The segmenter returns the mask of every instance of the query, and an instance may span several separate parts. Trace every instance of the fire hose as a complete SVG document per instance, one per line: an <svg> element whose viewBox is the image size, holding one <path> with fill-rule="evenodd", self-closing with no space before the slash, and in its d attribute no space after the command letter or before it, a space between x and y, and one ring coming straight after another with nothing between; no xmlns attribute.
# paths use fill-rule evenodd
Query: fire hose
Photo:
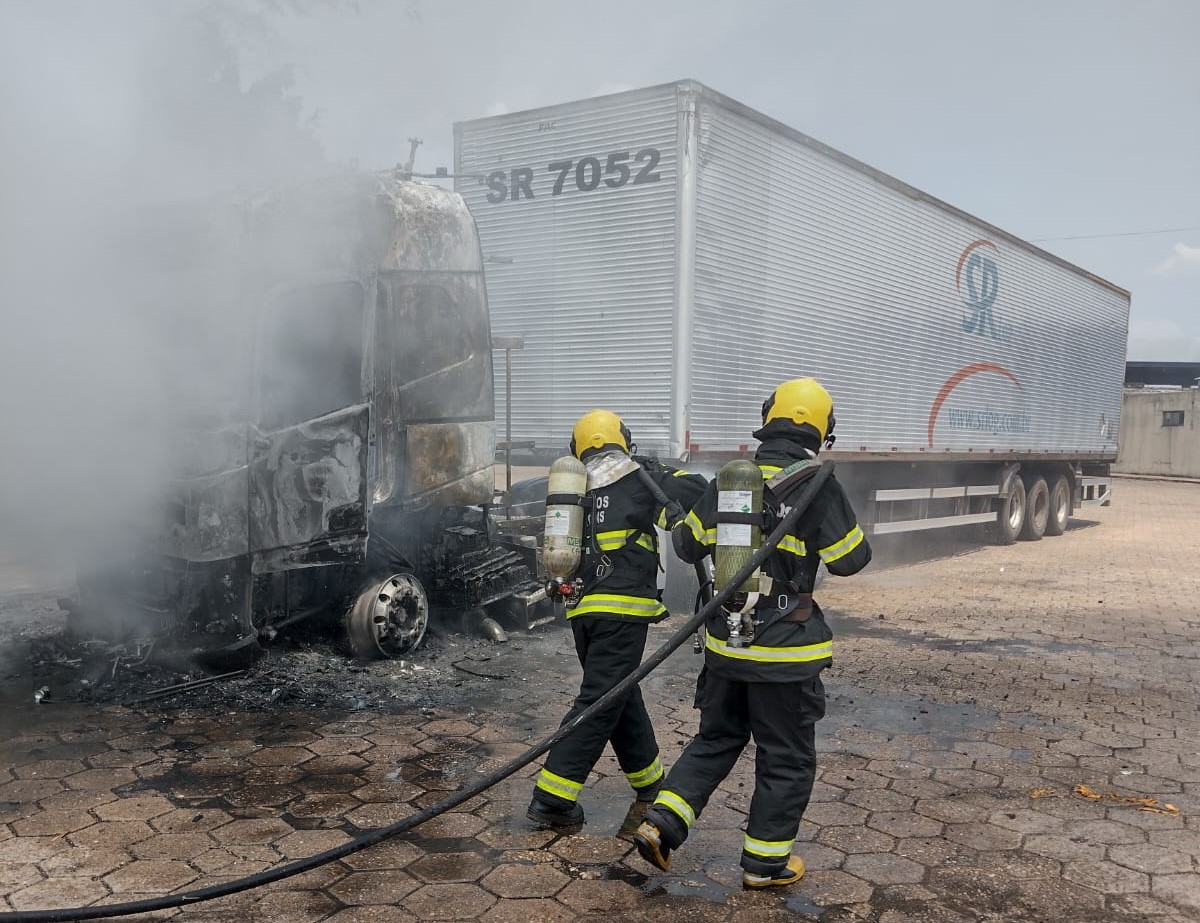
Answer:
<svg viewBox="0 0 1200 923"><path fill-rule="evenodd" d="M726 602L762 563L791 530L832 472L834 463L824 462L808 482L792 507L763 542L762 546L747 560L726 585L635 670L615 685L576 717L514 759L467 787L401 820L365 833L352 840L317 854L238 879L183 893L121 903L65 908L0 913L0 923L55 923L116 917L187 906L245 891L304 873L404 833L460 805L519 771L576 731L580 726L627 693L689 639L710 615Z"/></svg>

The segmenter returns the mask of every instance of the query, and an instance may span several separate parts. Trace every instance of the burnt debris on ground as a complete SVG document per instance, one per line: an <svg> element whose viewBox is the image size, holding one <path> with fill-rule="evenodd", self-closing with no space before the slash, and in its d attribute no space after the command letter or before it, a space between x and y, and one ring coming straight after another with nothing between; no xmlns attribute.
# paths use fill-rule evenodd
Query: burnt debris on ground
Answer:
<svg viewBox="0 0 1200 923"><path fill-rule="evenodd" d="M348 655L343 645L315 635L281 638L240 662L208 658L199 649L173 645L163 639L132 637L117 643L75 633L66 615L50 600L24 600L0 604L0 703L130 705L146 708L173 708L200 702L214 710L309 708L323 711L371 709L394 713L448 702L459 691L466 693L521 675L521 653L530 644L539 648L552 633L556 648L562 636L551 626L511 634L509 644L431 627L421 648L405 659L362 661Z"/></svg>

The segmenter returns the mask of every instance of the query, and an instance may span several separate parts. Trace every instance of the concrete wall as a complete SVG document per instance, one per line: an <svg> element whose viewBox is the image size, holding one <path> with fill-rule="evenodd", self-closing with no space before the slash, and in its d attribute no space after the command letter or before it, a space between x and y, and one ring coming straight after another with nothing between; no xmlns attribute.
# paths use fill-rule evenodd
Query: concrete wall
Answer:
<svg viewBox="0 0 1200 923"><path fill-rule="evenodd" d="M1125 389L1120 422L1118 460L1113 470L1120 473L1161 475L1185 477L1200 477L1200 420L1196 417L1200 407L1200 391L1192 388L1177 390ZM1184 418L1182 426L1163 426L1163 411L1183 411Z"/></svg>

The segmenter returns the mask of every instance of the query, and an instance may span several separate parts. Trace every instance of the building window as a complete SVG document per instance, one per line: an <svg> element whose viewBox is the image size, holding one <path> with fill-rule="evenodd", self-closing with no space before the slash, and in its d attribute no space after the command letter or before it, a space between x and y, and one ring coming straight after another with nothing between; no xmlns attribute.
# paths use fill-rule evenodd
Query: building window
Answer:
<svg viewBox="0 0 1200 923"><path fill-rule="evenodd" d="M1162 419L1162 427L1184 426L1184 417L1185 411L1181 410L1168 410L1163 412Z"/></svg>

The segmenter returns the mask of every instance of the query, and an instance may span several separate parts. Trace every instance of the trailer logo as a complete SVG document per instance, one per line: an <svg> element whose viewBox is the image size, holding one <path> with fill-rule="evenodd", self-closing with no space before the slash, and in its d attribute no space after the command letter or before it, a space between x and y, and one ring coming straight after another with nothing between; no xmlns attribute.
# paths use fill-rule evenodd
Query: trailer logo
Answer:
<svg viewBox="0 0 1200 923"><path fill-rule="evenodd" d="M1030 432L1032 422L1024 411L963 409L950 407L948 413L950 428L990 432L994 434ZM1009 380L1020 392L1024 389L1016 375L1006 368L997 364L982 362L963 367L950 376L940 389L932 404L927 428L928 446L933 448L935 427L940 413L952 392L968 379L983 373L997 374Z"/></svg>
<svg viewBox="0 0 1200 923"><path fill-rule="evenodd" d="M999 294L999 272L995 260L987 254L986 247L996 254L999 250L991 240L980 239L968 245L960 255L956 268L956 288L967 310L962 319L962 327L965 332L991 337L1002 342L1009 342L1012 338L1012 326L1008 324L997 324L994 313L994 306Z"/></svg>

